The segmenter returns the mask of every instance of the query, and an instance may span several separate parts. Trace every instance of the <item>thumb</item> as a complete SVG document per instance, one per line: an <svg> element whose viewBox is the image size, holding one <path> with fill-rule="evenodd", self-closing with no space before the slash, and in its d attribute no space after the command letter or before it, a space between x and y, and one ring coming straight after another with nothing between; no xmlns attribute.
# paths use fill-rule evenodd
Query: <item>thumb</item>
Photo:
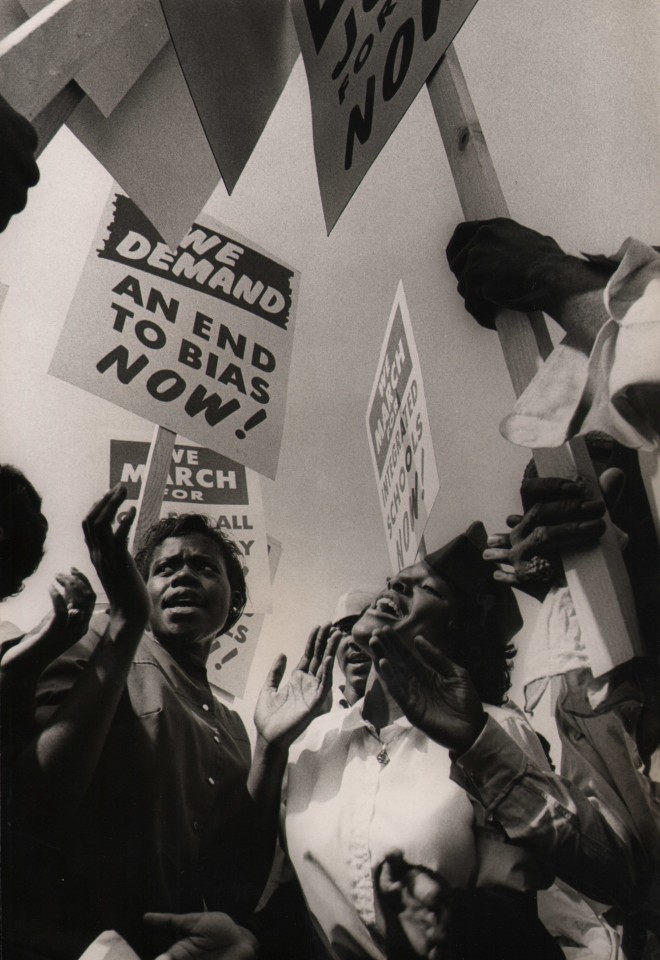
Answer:
<svg viewBox="0 0 660 960"><path fill-rule="evenodd" d="M624 473L620 468L612 467L605 470L599 478L599 485L608 510L611 513L616 507L624 490L626 479Z"/></svg>

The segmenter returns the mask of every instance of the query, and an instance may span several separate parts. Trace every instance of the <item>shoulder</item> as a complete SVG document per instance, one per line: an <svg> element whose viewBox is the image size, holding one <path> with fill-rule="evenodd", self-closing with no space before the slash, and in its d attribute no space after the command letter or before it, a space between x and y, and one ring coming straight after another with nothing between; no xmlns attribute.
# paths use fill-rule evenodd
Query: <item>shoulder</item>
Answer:
<svg viewBox="0 0 660 960"><path fill-rule="evenodd" d="M537 733L533 728L523 712L513 701L509 701L501 707L485 704L484 708L490 717L498 723L518 746L527 754L528 758L541 767L547 767L547 759Z"/></svg>

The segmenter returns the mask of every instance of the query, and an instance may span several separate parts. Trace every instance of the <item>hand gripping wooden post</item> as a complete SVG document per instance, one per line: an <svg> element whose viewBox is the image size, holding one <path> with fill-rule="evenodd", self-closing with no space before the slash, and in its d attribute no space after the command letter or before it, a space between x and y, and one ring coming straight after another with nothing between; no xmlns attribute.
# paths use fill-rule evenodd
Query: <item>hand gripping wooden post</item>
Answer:
<svg viewBox="0 0 660 960"><path fill-rule="evenodd" d="M606 532L599 546L586 550L568 551L561 557L594 676L599 676L635 655L643 653L629 580L609 517ZM510 216L454 47L450 47L427 83L428 89L464 215L467 220ZM529 313L527 321L517 312L502 309L496 320L497 331L516 396L521 394L553 347L542 313ZM559 448L534 450L534 458L540 475L573 478L579 475L589 482L595 495L600 496L597 480L584 441L577 437Z"/></svg>

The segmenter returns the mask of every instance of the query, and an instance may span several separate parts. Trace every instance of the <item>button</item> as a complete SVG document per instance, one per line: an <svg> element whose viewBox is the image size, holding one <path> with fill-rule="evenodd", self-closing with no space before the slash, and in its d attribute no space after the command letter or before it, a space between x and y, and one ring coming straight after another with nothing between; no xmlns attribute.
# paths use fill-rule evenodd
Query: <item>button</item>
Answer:
<svg viewBox="0 0 660 960"><path fill-rule="evenodd" d="M198 821L194 821L193 824L193 828L195 832L199 832L200 828L200 825Z"/></svg>
<svg viewBox="0 0 660 960"><path fill-rule="evenodd" d="M202 709L207 712L211 709L207 703L203 703L205 704L202 704Z"/></svg>
<svg viewBox="0 0 660 960"><path fill-rule="evenodd" d="M214 741L219 744L220 742L220 737L216 735L214 735L213 738Z"/></svg>
<svg viewBox="0 0 660 960"><path fill-rule="evenodd" d="M213 777L208 777L208 781L211 785L215 785L215 781Z"/></svg>

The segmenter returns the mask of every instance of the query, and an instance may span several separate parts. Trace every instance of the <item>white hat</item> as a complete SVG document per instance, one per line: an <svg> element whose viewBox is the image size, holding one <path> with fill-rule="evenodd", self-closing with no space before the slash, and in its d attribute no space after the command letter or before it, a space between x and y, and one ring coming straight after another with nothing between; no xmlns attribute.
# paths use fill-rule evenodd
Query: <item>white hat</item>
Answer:
<svg viewBox="0 0 660 960"><path fill-rule="evenodd" d="M356 590L352 590L340 596L333 615L332 622L334 624L338 623L344 619L350 617L356 617L360 616L364 609L369 606L374 596L374 591Z"/></svg>

